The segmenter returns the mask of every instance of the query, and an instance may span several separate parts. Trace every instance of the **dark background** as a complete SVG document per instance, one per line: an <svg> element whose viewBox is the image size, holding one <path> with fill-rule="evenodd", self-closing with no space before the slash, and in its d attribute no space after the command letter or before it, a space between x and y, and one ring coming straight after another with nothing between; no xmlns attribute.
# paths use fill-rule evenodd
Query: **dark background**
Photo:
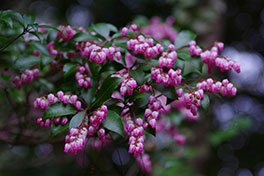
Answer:
<svg viewBox="0 0 264 176"><path fill-rule="evenodd" d="M264 0L258 0L135 0L47 0L43 1L29 0L0 0L0 10L11 9L24 13L36 14L38 22L43 22L55 25L66 23L71 25L88 27L91 23L104 22L112 23L120 28L130 22L139 14L147 17L158 16L165 20L169 16L173 16L175 20L175 26L178 30L187 29L191 30L198 34L198 39L201 44L207 46L216 40L223 41L227 47L223 53L235 60L241 62L242 70L240 75L233 74L227 75L215 73L221 77L229 77L239 88L239 96L233 99L227 99L223 101L216 99L212 101L212 105L207 118L203 123L191 127L195 131L202 132L203 134L196 134L197 139L192 144L198 152L198 157L193 157L188 169L193 171L190 175L249 176L253 175L264 176L264 124L263 120L264 106L263 62L264 46ZM71 175L75 174L92 175L97 173L90 157L87 168L79 168L72 156L65 156L61 149L63 144L43 144L29 147L7 145L1 142L0 161L0 175ZM239 117L249 117L251 126L226 138L216 145L210 143L210 135L216 135L229 130L233 120ZM39 157L34 159L33 153ZM175 175L181 175L180 173L175 171ZM159 175L157 170L153 175Z"/></svg>

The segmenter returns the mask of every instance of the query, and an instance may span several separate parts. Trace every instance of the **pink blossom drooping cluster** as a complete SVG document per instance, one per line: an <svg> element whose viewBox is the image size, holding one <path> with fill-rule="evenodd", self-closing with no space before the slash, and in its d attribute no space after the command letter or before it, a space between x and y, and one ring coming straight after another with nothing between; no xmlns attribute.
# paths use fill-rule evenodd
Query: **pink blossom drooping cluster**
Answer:
<svg viewBox="0 0 264 176"><path fill-rule="evenodd" d="M107 106L105 105L103 105L100 107L95 111L94 110L92 117L91 115L89 119L90 125L88 129L88 132L89 136L93 136L95 131L98 130L100 126L102 121L105 120L106 120L107 115L108 111ZM104 137L103 132L102 130L101 133L99 129L99 134Z"/></svg>
<svg viewBox="0 0 264 176"><path fill-rule="evenodd" d="M174 45L170 44L169 47L169 51L165 52L164 51L159 59L159 67L167 67L169 69L174 65L177 58L177 53L176 53Z"/></svg>
<svg viewBox="0 0 264 176"><path fill-rule="evenodd" d="M58 31L59 30L63 33L58 32L57 35L58 38L62 38L64 41L68 41L69 40L75 35L76 31L69 25L64 24L62 25L61 25L58 27Z"/></svg>
<svg viewBox="0 0 264 176"><path fill-rule="evenodd" d="M97 64L101 64L105 62L107 58L111 61L113 61L115 56L117 60L120 60L122 56L121 55L120 48L116 47L117 46L112 46L108 48L106 47L99 46L99 44L95 42L91 41L86 41L82 42L78 42L76 43L76 47L79 51L80 49L81 56L84 58L88 58L89 55L89 60L90 62L94 61Z"/></svg>
<svg viewBox="0 0 264 176"><path fill-rule="evenodd" d="M226 79L225 78L222 82L218 81L215 82L212 78L208 78L207 80L200 82L196 86L198 90L205 90L210 92L214 92L221 93L223 97L229 94L232 96L235 96L237 91L237 88L231 83Z"/></svg>
<svg viewBox="0 0 264 176"><path fill-rule="evenodd" d="M153 87L151 86L150 86L145 83L140 87L139 92L140 93L144 92L142 91L149 92L149 90Z"/></svg>
<svg viewBox="0 0 264 176"><path fill-rule="evenodd" d="M42 109L47 109L50 105L55 103L58 102L64 102L62 103L67 104L69 103L73 105L74 105L77 110L81 110L81 103L76 95L65 94L61 91L58 91L56 95L55 95L51 93L47 96L45 96L38 98L34 101L34 109L36 109L40 107Z"/></svg>
<svg viewBox="0 0 264 176"><path fill-rule="evenodd" d="M86 141L87 133L88 131L86 127L81 127L83 128L71 128L70 133L69 135L66 135L65 140L64 152L70 152L74 155L76 155L78 150L82 150L84 147Z"/></svg>
<svg viewBox="0 0 264 176"><path fill-rule="evenodd" d="M23 85L32 83L33 80L39 76L39 69L35 69L31 70L28 69L26 70L23 72L22 72L21 76L15 76L13 80L14 84L16 85L19 90Z"/></svg>
<svg viewBox="0 0 264 176"><path fill-rule="evenodd" d="M129 30L136 31L137 31L138 28L136 24L132 24L126 27L123 27L121 31L122 35L125 36L127 35Z"/></svg>
<svg viewBox="0 0 264 176"><path fill-rule="evenodd" d="M167 72L169 73L165 73L162 69L162 68L153 67L151 70L151 79L156 81L157 84L163 83L165 87L168 87L169 85L175 87L177 87L177 85L181 84L182 78L181 74L181 70L179 69L175 70L171 69Z"/></svg>
<svg viewBox="0 0 264 176"><path fill-rule="evenodd" d="M61 124L62 126L66 125L68 121L67 117L58 117L52 118L54 117L46 119L42 119L42 117L41 117L37 119L37 124L39 124L39 127L42 128L45 126L46 127L51 127L53 122L56 124L54 125L58 125Z"/></svg>
<svg viewBox="0 0 264 176"><path fill-rule="evenodd" d="M145 123L144 124L144 129L146 129L149 124L152 128L156 128L156 122L158 118L159 114L159 112L161 109L161 102L153 96L150 96L149 98L149 102L148 107L145 111L144 115L147 119Z"/></svg>
<svg viewBox="0 0 264 176"><path fill-rule="evenodd" d="M172 42L174 42L178 34L175 30L172 25L174 20L173 17L168 17L166 21L166 23L162 23L161 19L158 17L154 17L150 19L150 24L141 28L140 31L141 32L146 35L150 35L154 37L156 40L160 41L163 39L168 39Z"/></svg>
<svg viewBox="0 0 264 176"><path fill-rule="evenodd" d="M130 77L128 78L127 78L121 82L120 92L122 96L125 96L126 92L128 95L133 95L133 92L136 87L137 89L137 84L135 80L131 77Z"/></svg>
<svg viewBox="0 0 264 176"><path fill-rule="evenodd" d="M76 70L77 70L76 75L75 73L75 78L78 83L78 84L81 88L83 85L86 89L87 88L91 86L91 78L87 76L89 75L86 73L89 73L85 67L83 66L78 66Z"/></svg>
<svg viewBox="0 0 264 176"><path fill-rule="evenodd" d="M138 37L134 39L130 39L127 43L127 46L128 50L134 50L132 51L136 54L144 54L145 58L149 59L153 57L154 56L158 56L163 50L164 49L162 45L158 43L159 44L154 45L154 40L150 38L145 38L144 36L140 35Z"/></svg>
<svg viewBox="0 0 264 176"><path fill-rule="evenodd" d="M200 100L203 99L204 95L204 93L202 89L200 89L196 91L193 91L183 94L183 96L179 97L179 100L183 102L185 106L186 109L190 110L190 112L194 115L192 116L196 116L198 113L198 108L200 105Z"/></svg>
<svg viewBox="0 0 264 176"><path fill-rule="evenodd" d="M197 56L200 56L201 52L202 54L202 49L196 44L196 40L195 42L194 40L190 42L189 45L189 51L191 56L195 56L193 55Z"/></svg>
<svg viewBox="0 0 264 176"><path fill-rule="evenodd" d="M139 154L136 158L137 163L139 164L142 171L147 174L151 173L152 169L151 165L152 167L151 161L149 155L144 153L145 154L140 155Z"/></svg>
<svg viewBox="0 0 264 176"><path fill-rule="evenodd" d="M133 153L135 157L136 157L144 152L144 145L145 139L143 125L143 120L140 118L136 118L134 122L129 112L129 111L128 107L127 109L124 109L121 115L122 121L123 119L124 129L125 133L129 136L129 153Z"/></svg>
<svg viewBox="0 0 264 176"><path fill-rule="evenodd" d="M224 46L225 45L221 42L218 42L216 41L213 46L209 49L204 51L203 52L199 46L198 47L195 41L191 41L190 44L189 50L191 55L201 56L203 62L207 64L208 68L208 73L211 73L213 64L214 65L220 68L221 71L230 71L233 69L238 73L240 73L240 64L226 57L221 56L220 57L219 52L223 50Z"/></svg>

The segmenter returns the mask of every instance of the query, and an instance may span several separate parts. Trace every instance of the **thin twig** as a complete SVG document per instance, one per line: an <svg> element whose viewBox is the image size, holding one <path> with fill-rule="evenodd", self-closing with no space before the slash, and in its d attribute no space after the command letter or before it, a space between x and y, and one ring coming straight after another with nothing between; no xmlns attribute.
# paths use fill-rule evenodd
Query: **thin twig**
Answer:
<svg viewBox="0 0 264 176"><path fill-rule="evenodd" d="M0 52L2 52L9 46L18 39L22 36L28 32L28 28L24 28L23 32L20 34L15 38L10 41L4 46L0 49Z"/></svg>

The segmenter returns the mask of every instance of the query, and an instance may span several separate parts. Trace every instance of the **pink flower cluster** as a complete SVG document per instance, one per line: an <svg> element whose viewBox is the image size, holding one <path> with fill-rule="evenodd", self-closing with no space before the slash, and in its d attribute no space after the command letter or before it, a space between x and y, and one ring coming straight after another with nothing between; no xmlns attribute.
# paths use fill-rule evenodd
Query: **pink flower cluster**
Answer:
<svg viewBox="0 0 264 176"><path fill-rule="evenodd" d="M232 96L235 96L237 91L237 88L231 83L226 79L225 78L222 82L218 81L215 82L212 78L208 78L207 80L200 82L196 85L197 89L200 90L206 90L210 92L214 92L221 93L223 97L229 94Z"/></svg>
<svg viewBox="0 0 264 176"><path fill-rule="evenodd" d="M101 124L102 120L106 120L107 115L108 111L107 106L105 105L103 105L97 109L89 119L90 125L88 129L88 132L89 136L93 136L96 129L97 130L98 130ZM104 136L102 131L101 129L101 133L99 129L99 137L102 136Z"/></svg>
<svg viewBox="0 0 264 176"><path fill-rule="evenodd" d="M168 73L163 72L162 68L153 67L151 70L151 79L156 81L157 84L163 83L165 87L168 87L169 85L175 87L177 87L178 84L181 84L182 78L181 73L181 71L182 70L178 69L176 71L172 69L169 70Z"/></svg>
<svg viewBox="0 0 264 176"><path fill-rule="evenodd" d="M151 173L152 170L151 163L149 155L144 153L145 154L140 155L139 154L136 158L137 163L139 164L142 171L147 174Z"/></svg>
<svg viewBox="0 0 264 176"><path fill-rule="evenodd" d="M174 45L170 44L169 47L169 51L165 52L164 51L159 59L159 67L167 67L169 69L174 65L177 58L177 53L176 53Z"/></svg>
<svg viewBox="0 0 264 176"><path fill-rule="evenodd" d="M39 75L39 70L37 69L30 70L29 69L25 70L24 72L22 72L21 76L15 76L13 80L14 84L16 85L19 90L21 87L22 86L28 83L28 84L32 83L33 79L37 78Z"/></svg>
<svg viewBox="0 0 264 176"><path fill-rule="evenodd" d="M149 92L149 91L151 88L151 86L150 86L145 83L145 84L142 85L139 90L139 93L142 93L143 91L148 92Z"/></svg>
<svg viewBox="0 0 264 176"><path fill-rule="evenodd" d="M49 42L46 46L50 55L55 56L59 53L58 52L55 48L54 43L54 41L50 41L52 42Z"/></svg>
<svg viewBox="0 0 264 176"><path fill-rule="evenodd" d="M196 44L196 40L195 42L194 40L190 42L189 45L189 51L191 56L195 55L196 56L200 56L201 52L202 54L202 49Z"/></svg>
<svg viewBox="0 0 264 176"><path fill-rule="evenodd" d="M64 102L62 103L67 104L69 103L74 105L77 110L81 110L81 102L79 101L77 96L75 95L64 94L62 91L58 91L57 95L55 95L51 93L47 96L45 96L38 98L34 101L34 109L37 109L39 107L42 109L46 109L52 104L58 102Z"/></svg>
<svg viewBox="0 0 264 176"><path fill-rule="evenodd" d="M122 121L123 119L124 129L125 133L129 136L129 153L133 153L135 157L136 157L144 152L144 145L145 139L143 125L143 120L140 118L136 118L134 122L129 112L129 111L128 107L127 109L124 109L121 115Z"/></svg>
<svg viewBox="0 0 264 176"><path fill-rule="evenodd" d="M220 69L222 72L228 70L226 71L231 71L233 68L237 73L241 73L239 72L241 71L240 64L235 62L232 60L226 57L217 57L215 60L215 65L220 68Z"/></svg>
<svg viewBox="0 0 264 176"><path fill-rule="evenodd" d="M198 113L198 108L200 105L200 100L203 99L204 95L204 93L202 89L198 89L200 90L189 92L190 93L185 93L183 96L179 97L179 100L183 102L185 106L186 109L190 110L190 112L194 115L192 116L196 116Z"/></svg>
<svg viewBox="0 0 264 176"><path fill-rule="evenodd" d="M113 61L115 56L117 60L120 60L122 56L119 48L115 46L112 46L108 48L99 46L99 44L95 42L91 41L87 41L83 42L77 42L76 44L76 48L81 51L80 52L83 58L88 58L89 55L89 60L90 62L94 61L97 64L101 64L105 62L107 58L111 61Z"/></svg>
<svg viewBox="0 0 264 176"><path fill-rule="evenodd" d="M158 118L159 114L159 112L161 109L161 102L154 97L155 96L150 96L149 98L149 102L148 107L145 111L144 115L147 120L144 124L144 129L146 129L149 124L152 128L156 128L156 122Z"/></svg>
<svg viewBox="0 0 264 176"><path fill-rule="evenodd" d="M89 75L85 73L87 72L89 73L85 67L83 66L78 66L76 70L77 70L76 75L75 73L75 78L78 83L78 84L81 88L83 85L86 89L87 88L91 86L91 78L87 76Z"/></svg>
<svg viewBox="0 0 264 176"><path fill-rule="evenodd" d="M68 41L69 40L74 36L76 32L71 26L64 24L62 26L61 24L58 28L58 30L59 30L63 33L58 32L57 35L58 38L62 38L64 41Z"/></svg>
<svg viewBox="0 0 264 176"><path fill-rule="evenodd" d="M214 65L220 68L221 71L225 71L226 70L230 71L233 69L238 73L240 73L240 64L228 58L221 56L219 56L219 52L223 50L224 46L225 45L221 42L218 42L216 41L213 46L209 49L202 52L201 48L198 46L197 45L195 41L191 41L190 44L189 50L191 55L201 56L203 62L207 64L208 68L208 73L211 73L213 64Z"/></svg>
<svg viewBox="0 0 264 176"><path fill-rule="evenodd" d="M62 126L66 125L68 121L67 117L63 117L63 118L58 117L54 118L42 119L42 117L41 117L37 119L37 124L39 124L39 127L42 128L45 126L46 127L51 127L53 121L56 125L57 125L61 124Z"/></svg>
<svg viewBox="0 0 264 176"><path fill-rule="evenodd" d="M150 35L154 37L156 40L160 41L163 39L168 39L172 42L174 42L178 34L175 30L172 25L174 20L170 17L167 18L166 23L162 23L161 19L158 17L154 17L150 19L150 24L141 28L140 31L141 32L146 35Z"/></svg>
<svg viewBox="0 0 264 176"><path fill-rule="evenodd" d="M164 49L160 43L159 45L159 43L154 46L154 40L150 38L145 38L144 36L140 35L138 37L134 39L130 39L127 43L127 48L130 50L134 50L132 51L136 54L144 54L145 58L149 59L154 56L158 56L163 50Z"/></svg>
<svg viewBox="0 0 264 176"><path fill-rule="evenodd" d="M130 26L124 27L122 28L121 32L123 36L126 36L129 30L136 31L138 30L136 29L138 29L136 24L131 24Z"/></svg>
<svg viewBox="0 0 264 176"><path fill-rule="evenodd" d="M137 89L137 84L135 80L131 77L129 77L127 78L121 82L120 92L122 96L125 96L126 92L128 95L133 95L133 91L136 87Z"/></svg>
<svg viewBox="0 0 264 176"><path fill-rule="evenodd" d="M74 155L76 155L78 150L82 150L84 148L86 140L87 135L87 131L88 132L86 127L82 127L81 129L77 128L72 128L69 135L66 135L65 140L64 152L66 153L70 152Z"/></svg>

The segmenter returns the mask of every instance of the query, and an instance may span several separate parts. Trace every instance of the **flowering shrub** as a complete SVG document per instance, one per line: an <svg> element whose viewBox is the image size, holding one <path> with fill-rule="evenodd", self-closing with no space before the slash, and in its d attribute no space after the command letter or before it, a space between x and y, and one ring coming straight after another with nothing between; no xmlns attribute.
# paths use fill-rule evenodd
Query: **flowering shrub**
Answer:
<svg viewBox="0 0 264 176"><path fill-rule="evenodd" d="M220 80L209 78L206 72L211 73L214 65L222 71L233 71L240 72L240 65L228 58L220 55L225 45L221 42L216 42L207 49L202 49L195 41L195 35L188 31L183 31L177 34L171 29L171 22L167 22L165 30L160 22L153 19L151 24L166 31L166 34L154 37L146 34L154 34L151 27L140 28L135 24L130 24L119 30L114 25L102 23L95 24L86 29L73 27L64 24L56 27L34 23L34 17L26 15L22 16L18 13L13 11L1 11L0 15L2 40L1 49L5 61L11 65L5 74L9 76L5 82L11 92L15 89L24 92L37 92L38 96L34 95L35 100L31 102L32 108L42 110L36 118L40 128L44 127L51 128L51 136L53 137L69 129L69 133L65 138L64 152L75 154L89 147L93 147L99 150L105 147L110 143L120 138L127 139L129 153L133 154L143 171L147 173L151 173L151 158L144 150L144 144L149 136L164 131L180 145L185 144L186 137L178 132L176 124L166 124L165 115L169 113L173 107L183 114L186 120L195 121L199 119L199 111L201 105L206 110L209 103L208 94L213 93L217 94L235 96L237 91L234 85L226 79ZM165 36L175 43L161 43L156 40L160 40ZM4 38L10 34L10 29L13 35L19 33L17 37L12 40Z"/></svg>

